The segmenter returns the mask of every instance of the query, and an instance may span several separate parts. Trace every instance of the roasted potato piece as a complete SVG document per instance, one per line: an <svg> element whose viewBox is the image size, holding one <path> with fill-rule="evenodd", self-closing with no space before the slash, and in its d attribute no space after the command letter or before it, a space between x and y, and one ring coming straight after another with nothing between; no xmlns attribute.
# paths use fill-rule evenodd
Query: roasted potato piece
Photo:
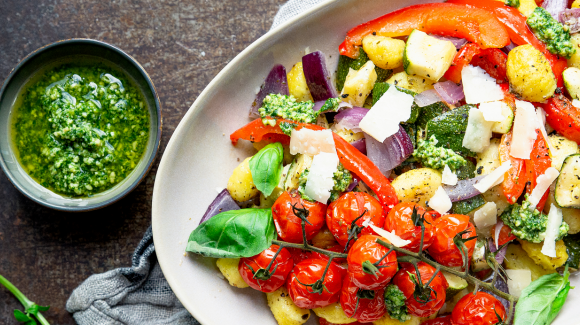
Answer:
<svg viewBox="0 0 580 325"><path fill-rule="evenodd" d="M238 265L240 260L239 258L220 258L215 262L218 268L224 277L228 280L229 284L235 287L240 288L246 288L250 286L243 280L240 274L238 269Z"/></svg>
<svg viewBox="0 0 580 325"><path fill-rule="evenodd" d="M352 323L357 321L353 318L349 318L341 307L340 303L334 303L324 307L311 309L318 316L325 319L329 322L335 324L347 324Z"/></svg>
<svg viewBox="0 0 580 325"><path fill-rule="evenodd" d="M426 203L434 194L440 185L441 185L442 177L440 172L434 169L426 168L421 168L415 169L406 172L397 177L392 183L398 197L401 202L414 202L426 208Z"/></svg>
<svg viewBox="0 0 580 325"><path fill-rule="evenodd" d="M343 101L352 104L352 105L361 107L364 105L365 101L371 92L377 79L377 74L375 70L375 66L373 62L369 60L358 70L350 69L345 81L341 94Z"/></svg>
<svg viewBox="0 0 580 325"><path fill-rule="evenodd" d="M374 325L418 325L422 323L424 321L428 319L429 318L420 318L416 316L411 315L410 319L404 322L402 322L398 320L393 319L386 313L382 318L371 323Z"/></svg>
<svg viewBox="0 0 580 325"><path fill-rule="evenodd" d="M394 69L403 66L403 54L405 47L405 41L384 36L370 35L363 38L362 45L365 52L375 65L383 69Z"/></svg>
<svg viewBox="0 0 580 325"><path fill-rule="evenodd" d="M566 247L562 239L556 242L556 258L552 258L543 254L541 250L543 246L543 243L534 243L523 240L519 240L522 248L535 263L541 266L546 270L554 270L564 264L568 258L568 255L566 251Z"/></svg>
<svg viewBox="0 0 580 325"><path fill-rule="evenodd" d="M508 55L507 64L507 75L510 85L512 91L520 95L524 101L541 102L553 96L556 89L556 82L554 74L549 63L542 53L531 45L527 44L515 47Z"/></svg>
<svg viewBox="0 0 580 325"><path fill-rule="evenodd" d="M364 138L364 133L362 132L353 132L352 130L346 129L338 130L334 129L333 131L340 136L346 141L350 143L351 143L360 139Z"/></svg>
<svg viewBox="0 0 580 325"><path fill-rule="evenodd" d="M522 248L519 244L509 244L507 248L506 256L505 260L505 264L508 269L527 269L531 271L532 275L532 281L533 281L542 276L548 274L556 272L554 271L550 271L545 269L541 266L535 263Z"/></svg>
<svg viewBox="0 0 580 325"><path fill-rule="evenodd" d="M259 194L259 190L256 187L253 181L252 176L250 169L249 164L251 157L248 157L234 169L234 170L228 181L227 188L231 195L233 199L239 202L246 201L254 197Z"/></svg>
<svg viewBox="0 0 580 325"><path fill-rule="evenodd" d="M296 306L291 299L287 290L283 285L282 287L275 291L270 293L266 293L268 304L278 324L279 325L299 325L304 323L310 318L310 310L306 309L302 309Z"/></svg>
<svg viewBox="0 0 580 325"><path fill-rule="evenodd" d="M313 100L308 86L304 74L302 62L297 62L293 67L287 74L287 78L289 90L290 95L294 96L298 102Z"/></svg>
<svg viewBox="0 0 580 325"><path fill-rule="evenodd" d="M580 34L576 33L576 34L571 35L571 41L573 45L577 50L567 61L568 62L568 66L573 67L580 68ZM580 1L576 1L576 2L580 2Z"/></svg>
<svg viewBox="0 0 580 325"><path fill-rule="evenodd" d="M537 6L535 0L520 0L520 5L518 8L518 9L524 16L528 17L534 11Z"/></svg>

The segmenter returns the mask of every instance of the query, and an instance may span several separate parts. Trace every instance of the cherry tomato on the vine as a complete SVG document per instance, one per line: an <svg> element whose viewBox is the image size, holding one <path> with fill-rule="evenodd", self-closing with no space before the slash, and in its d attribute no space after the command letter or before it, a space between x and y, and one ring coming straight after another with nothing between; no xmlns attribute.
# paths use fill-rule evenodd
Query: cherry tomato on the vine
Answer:
<svg viewBox="0 0 580 325"><path fill-rule="evenodd" d="M341 245L337 244L335 245L330 247L326 249L326 250L339 253L342 253L344 249ZM328 256L325 255L320 253L314 252L312 252L312 256L313 258L317 258L328 259ZM333 261L339 264L346 263L346 259L344 258L334 258Z"/></svg>
<svg viewBox="0 0 580 325"><path fill-rule="evenodd" d="M419 270L421 284L427 284L430 280L429 286L425 286L422 290L416 290L416 286L419 282L415 267L410 263L401 263L401 268L393 279L393 283L401 290L407 299L405 303L410 314L419 317L427 317L432 315L439 311L445 302L448 283L444 276L439 271L433 280L431 280L437 269L423 262L419 262L417 266Z"/></svg>
<svg viewBox="0 0 580 325"><path fill-rule="evenodd" d="M290 296L296 306L305 309L309 309L323 307L338 301L342 286L344 272L335 262L331 262L323 281L320 281L327 266L328 260L314 258L305 260L295 265L287 280L287 288Z"/></svg>
<svg viewBox="0 0 580 325"><path fill-rule="evenodd" d="M287 248L291 255L293 260L294 264L297 264L307 259L313 258L313 256L312 252L305 250L297 248Z"/></svg>
<svg viewBox="0 0 580 325"><path fill-rule="evenodd" d="M412 242L403 247L404 248L417 253L419 250L421 238L421 226L416 226L413 220L413 211L415 210L418 217L423 216L425 220L424 224L425 228L423 247L424 251L432 244L434 231L433 224L434 222L432 213L426 213L424 208L417 204L409 202L403 202L398 204L392 209L389 212L385 221L384 228L390 232L394 231L396 235L402 238L402 239L411 241Z"/></svg>
<svg viewBox="0 0 580 325"><path fill-rule="evenodd" d="M476 236L476 231L474 225L469 222L469 216L456 214L449 214L441 217L435 220L434 225L436 230L434 240L428 250L429 254L440 264L453 267L463 265L462 255L459 249L455 244L453 240L456 235L461 232L466 230L468 231L461 236L465 239ZM473 239L465 242L465 245L468 250L468 256L470 261L477 240Z"/></svg>
<svg viewBox="0 0 580 325"><path fill-rule="evenodd" d="M381 318L386 312L384 293L384 288L376 291L370 290L364 290L356 286L350 274L345 277L340 298L340 304L346 315L359 321L364 323L368 322L372 322Z"/></svg>
<svg viewBox="0 0 580 325"><path fill-rule="evenodd" d="M499 237L497 240L498 245L500 246L517 238L516 236L512 234L511 229L506 225L502 223L502 228L501 228L499 233ZM497 224L493 226L492 225L491 231L490 229L492 239L493 239L495 244L496 238L496 230Z"/></svg>
<svg viewBox="0 0 580 325"><path fill-rule="evenodd" d="M452 312L451 316L453 325L489 325L498 323L505 319L506 312L504 306L498 299L491 295L481 291L479 291L475 294L469 293L459 300ZM499 315L501 319L497 319Z"/></svg>
<svg viewBox="0 0 580 325"><path fill-rule="evenodd" d="M345 247L349 239L349 231L354 231L357 229L351 229L351 225L353 221L362 215L355 223L358 229L362 229L357 236L374 233L370 227L362 227L364 221L370 219L370 223L378 227L383 227L385 216L382 206L379 201L367 193L361 192L347 192L330 204L326 212L326 222L328 227L339 243L339 244ZM349 245L356 241L353 237Z"/></svg>
<svg viewBox="0 0 580 325"><path fill-rule="evenodd" d="M279 245L273 245L259 254L248 258L241 258L238 267L239 272L244 281L252 288L264 292L272 292L284 285L287 277L294 265L290 252L286 248L282 248L275 259L274 258L279 248ZM273 259L275 261L270 265Z"/></svg>
<svg viewBox="0 0 580 325"><path fill-rule="evenodd" d="M294 212L308 214L307 219L309 223L305 223L306 235L308 241L321 229L324 224L324 218L326 210L326 205L318 202L312 202L302 199L298 191L290 193L285 192L277 199L272 207L272 212L278 235L282 240L293 243L303 243L302 224L302 220Z"/></svg>
<svg viewBox="0 0 580 325"><path fill-rule="evenodd" d="M390 281L397 271L397 254L393 251L383 258L389 250L375 241L382 238L374 235L364 235L357 240L349 251L347 259L348 267L348 273L351 275L353 283L361 289L370 290L376 290L384 287Z"/></svg>
<svg viewBox="0 0 580 325"><path fill-rule="evenodd" d="M421 323L420 325L453 325L451 321L451 315L447 315L445 316L439 317L432 319L427 320Z"/></svg>

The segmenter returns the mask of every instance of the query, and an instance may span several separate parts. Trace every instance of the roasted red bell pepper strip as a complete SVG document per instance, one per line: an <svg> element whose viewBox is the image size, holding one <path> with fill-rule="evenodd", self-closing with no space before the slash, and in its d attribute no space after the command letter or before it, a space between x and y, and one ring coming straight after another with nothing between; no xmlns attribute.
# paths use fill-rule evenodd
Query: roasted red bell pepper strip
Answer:
<svg viewBox="0 0 580 325"><path fill-rule="evenodd" d="M573 106L570 100L561 94L558 94L548 100L547 103L542 105L546 114L546 120L550 126L563 136L580 144L580 108Z"/></svg>
<svg viewBox="0 0 580 325"><path fill-rule="evenodd" d="M339 160L345 168L358 176L364 183L370 187L377 196L387 212L399 202L395 191L390 182L370 159L334 132L333 136ZM291 123L297 124L297 131L303 127L314 130L325 130L319 125L299 123L293 121L278 119L275 126L264 125L261 119L256 119L245 126L239 129L230 135L230 139L234 145L241 139L257 142L262 140L266 135L275 133L284 135L279 126L280 123L285 121Z"/></svg>
<svg viewBox="0 0 580 325"><path fill-rule="evenodd" d="M516 236L512 234L512 230L506 225L502 223L502 228L500 229L499 236L497 242L499 246L504 245L504 244L516 239L517 238ZM490 231L491 235L491 236L495 243L496 240L495 235L495 230L497 226L497 224L493 226L492 227Z"/></svg>
<svg viewBox="0 0 580 325"><path fill-rule="evenodd" d="M348 32L344 41L339 47L340 54L356 58L359 52L358 47L362 46L362 39L366 36L372 34L393 37L405 36L410 34L413 28L427 33L464 38L485 48L501 48L507 46L510 42L506 29L493 14L485 10L447 3L431 3L429 4L415 5L400 9L355 27Z"/></svg>
<svg viewBox="0 0 580 325"><path fill-rule="evenodd" d="M525 161L522 159L511 157L509 153L511 148L512 132L510 131L502 136L499 148L500 161L502 162L511 161L511 167L504 176L504 180L502 183L502 188L505 196L510 204L515 203L524 191L527 181Z"/></svg>
<svg viewBox="0 0 580 325"><path fill-rule="evenodd" d="M450 68L446 72L444 76L447 79L457 83L461 82L461 72L465 66L469 65L478 66L482 68L499 82L502 83L507 81L506 70L507 72L507 55L499 49L483 49L474 43L468 43L458 51Z"/></svg>
<svg viewBox="0 0 580 325"><path fill-rule="evenodd" d="M552 160L550 157L548 146L542 134L539 129L536 130L537 136L529 160L525 160L527 177L529 182L526 192L530 194L537 184L537 177L545 173L545 171L551 166ZM542 211L550 190L547 190L542 197L536 207L540 211Z"/></svg>
<svg viewBox="0 0 580 325"><path fill-rule="evenodd" d="M505 5L501 2L493 0L448 0L449 3L468 5L473 8L478 8L486 10L494 14L497 18L505 26L511 40L514 44L519 45L530 44L543 53L547 60L549 61L556 78L558 87L563 87L562 72L567 68L567 60L549 52L544 43L537 39L533 33L529 28L526 21L526 17L521 14L516 8L510 7Z"/></svg>

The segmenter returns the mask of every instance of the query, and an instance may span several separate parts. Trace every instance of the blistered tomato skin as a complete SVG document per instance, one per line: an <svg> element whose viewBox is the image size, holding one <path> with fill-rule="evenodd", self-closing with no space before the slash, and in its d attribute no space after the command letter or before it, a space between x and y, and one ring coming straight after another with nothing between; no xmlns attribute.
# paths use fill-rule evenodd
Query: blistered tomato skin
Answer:
<svg viewBox="0 0 580 325"><path fill-rule="evenodd" d="M454 267L463 265L462 255L460 251L453 241L456 234L465 230L469 231L461 236L465 239L476 236L476 231L474 226L469 221L469 217L465 215L453 214L440 217L434 221L434 227L436 230L433 242L428 250L430 255L439 263L446 266ZM466 248L467 246L469 260L471 260L475 246L476 240L473 239L465 243Z"/></svg>
<svg viewBox="0 0 580 325"><path fill-rule="evenodd" d="M360 288L367 290L377 290L385 287L397 271L397 260L395 251L390 253L376 266L373 265L380 260L390 250L375 241L381 237L373 235L364 235L358 239L350 250L347 257L348 271L352 278L353 283ZM377 267L376 274L366 273L363 269L364 264L372 264L371 267Z"/></svg>
<svg viewBox="0 0 580 325"><path fill-rule="evenodd" d="M372 294L372 299L363 298L359 298L358 295L361 295L360 291L365 291L355 285L350 275L347 275L344 279L342 290L340 297L340 303L342 308L347 316L355 319L362 323L373 322L383 317L386 312L384 297L384 288L376 291L370 291L365 294ZM358 307L357 304L357 299L358 301Z"/></svg>
<svg viewBox="0 0 580 325"><path fill-rule="evenodd" d="M241 259L238 265L238 271L245 282L254 289L264 292L273 292L282 286L286 281L288 275L291 271L294 265L290 252L284 247L275 258L274 262L270 268L271 276L268 280L261 280L255 277L254 278L254 273L261 269L266 269L272 260L279 248L279 245L273 245L256 256Z"/></svg>
<svg viewBox="0 0 580 325"><path fill-rule="evenodd" d="M352 222L364 213L364 216L355 223L362 228L362 224L366 220L370 219L370 223L378 227L383 227L385 216L382 206L375 198L364 192L347 192L338 199L330 204L326 212L326 222L328 227L339 243L344 247L348 241L348 232L351 228ZM364 227L361 232L361 235L374 233L370 227Z"/></svg>
<svg viewBox="0 0 580 325"><path fill-rule="evenodd" d="M310 309L324 307L333 303L338 302L343 282L344 272L336 263L332 262L327 272L323 282L325 288L320 292L313 292L312 287L308 287L303 284L312 284L321 279L329 260L317 259L307 259L295 265L287 280L287 287L290 296L296 306L305 309Z"/></svg>
<svg viewBox="0 0 580 325"><path fill-rule="evenodd" d="M459 300L452 312L451 317L453 325L482 325L495 324L506 318L506 312L504 306L498 299L487 293L479 291L475 294L469 293ZM500 316L501 320L497 318L497 314Z"/></svg>
<svg viewBox="0 0 580 325"><path fill-rule="evenodd" d="M437 273L434 279L429 284L432 290L427 303L421 301L417 301L414 296L415 284L411 279L409 274L417 275L415 268L411 263L401 263L401 268L393 279L393 284L397 285L407 299L406 304L409 314L419 317L427 317L432 315L439 311L445 302L448 285L447 281L441 273ZM423 284L428 283L435 273L436 269L429 265L423 262L418 262L419 273Z"/></svg>
<svg viewBox="0 0 580 325"><path fill-rule="evenodd" d="M411 202L402 202L397 205L389 212L385 221L384 228L390 232L394 231L396 235L402 238L402 239L412 241L402 248L415 252L419 251L421 236L421 226L415 226L412 219L413 209L416 209L417 213L419 216L423 215L426 222L424 222L425 230L423 246L423 250L426 250L431 244L433 240L433 235L434 231L433 226L433 219L431 213L425 213L425 209L419 205Z"/></svg>
<svg viewBox="0 0 580 325"><path fill-rule="evenodd" d="M434 318L421 323L421 325L453 325L451 321L451 315L446 315L446 316Z"/></svg>
<svg viewBox="0 0 580 325"><path fill-rule="evenodd" d="M308 215L307 219L311 224L305 223L306 235L308 241L321 229L324 224L324 218L326 210L326 205L318 202L312 202L302 199L299 193L295 192L290 193L284 192L275 202L272 208L272 212L278 235L283 241L294 243L303 243L302 226L302 220L294 214L293 206L300 209L304 209L308 210Z"/></svg>

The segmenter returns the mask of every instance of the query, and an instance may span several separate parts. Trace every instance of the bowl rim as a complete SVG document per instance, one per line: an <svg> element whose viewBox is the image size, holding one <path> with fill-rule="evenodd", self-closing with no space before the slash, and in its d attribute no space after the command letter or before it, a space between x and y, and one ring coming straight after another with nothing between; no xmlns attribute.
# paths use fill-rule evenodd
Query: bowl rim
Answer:
<svg viewBox="0 0 580 325"><path fill-rule="evenodd" d="M168 154L176 150L175 144L186 130L185 121L189 120L194 113L199 107L201 103L205 101L206 97L211 96L212 90L219 81L229 74L231 70L237 66L239 62L244 60L250 55L257 50L260 45L267 42L276 35L285 29L300 22L303 18L323 9L329 7L335 6L345 0L329 0L318 3L283 22L271 29L252 43L236 56L213 78L196 99L182 118L172 135L165 149L157 170L156 179L153 189L152 202L152 219L153 241L159 245L162 241L155 229L161 226L162 221L159 217L155 217L157 208L156 197L158 198L160 189L157 181L160 175L165 174ZM172 266L163 258L158 255L158 261L164 275L170 287L186 309L196 320L202 324L210 324L211 320L206 317L206 315L197 311L194 305L185 300L180 300L183 296L177 279L173 277L171 272L164 272Z"/></svg>
<svg viewBox="0 0 580 325"><path fill-rule="evenodd" d="M153 95L157 117L157 133L152 153L148 159L146 167L132 184L122 191L109 199L90 206L64 206L40 200L25 188L16 182L11 172L9 171L2 155L0 155L0 166L7 177L12 184L18 191L31 200L45 207L60 211L71 212L82 212L93 211L110 205L120 200L126 196L140 184L151 169L158 153L161 139L163 123L161 105L159 97L151 78L140 63L133 57L114 45L98 40L87 38L72 38L53 42L43 46L31 52L27 55L13 68L5 79L0 90L0 100L2 99L5 91L15 75L22 67L39 54L56 47L76 43L86 44L100 46L112 51L120 55L133 65L138 71L142 78L144 78L149 88Z"/></svg>

